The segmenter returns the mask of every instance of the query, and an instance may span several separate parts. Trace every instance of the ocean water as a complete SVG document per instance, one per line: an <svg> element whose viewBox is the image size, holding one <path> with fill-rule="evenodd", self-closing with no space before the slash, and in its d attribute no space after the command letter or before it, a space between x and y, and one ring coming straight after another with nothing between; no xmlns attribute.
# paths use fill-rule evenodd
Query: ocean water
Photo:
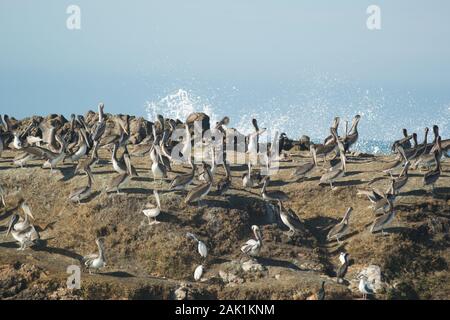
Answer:
<svg viewBox="0 0 450 320"><path fill-rule="evenodd" d="M146 111L148 119L153 121L157 114L184 121L191 112L204 112L210 116L212 124L218 121L224 116L229 116L231 120L230 127L238 129L241 133L246 134L253 132L252 118L257 118L260 128L267 128L267 132L262 136L262 140L270 141L275 131L284 132L292 139L299 139L303 134L311 137L312 141L321 142L329 133L329 128L335 115L341 117L339 132L343 132L347 121L349 126L354 115L361 114L361 120L358 127L360 135L359 140L351 149L374 154L387 154L391 152L390 147L395 140L402 138L402 128L406 128L411 132L418 132L418 141L422 141L424 126L430 127L434 124L439 125L443 136L448 133L450 121L450 105L439 106L435 112L425 113L421 112L421 106L410 97L406 97L406 102L400 97L392 98L381 90L374 92L359 90L351 90L347 89L344 98L321 94L327 90L314 93L304 90L308 95L298 96L297 104L287 103L278 99L272 99L257 106L241 107L223 107L223 100L217 103L216 99L210 99L185 89L178 89L160 99L146 102ZM406 105L407 112L399 116L400 111L393 111L391 105ZM342 88L338 86L328 91L341 92ZM329 83L328 79L322 83Z"/></svg>

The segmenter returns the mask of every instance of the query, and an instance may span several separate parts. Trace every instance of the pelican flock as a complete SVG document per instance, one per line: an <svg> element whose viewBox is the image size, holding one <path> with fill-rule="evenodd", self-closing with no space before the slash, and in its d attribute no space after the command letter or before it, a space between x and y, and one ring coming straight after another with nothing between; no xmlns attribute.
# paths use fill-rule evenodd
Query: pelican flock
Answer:
<svg viewBox="0 0 450 320"><path fill-rule="evenodd" d="M338 195L341 190L353 188L347 184L354 164L361 160L352 153L360 138L358 126L363 117L356 115L351 121L350 130L345 120L345 128L340 128L341 117L334 117L328 135L319 143L310 143L309 148L298 161L292 159L293 154L284 147L297 144L284 133L275 135L275 139L265 144L260 141L271 128L260 128L257 119L251 119L254 131L245 135L230 127L230 118L226 117L214 126L213 133L232 133L243 140L243 161L239 163L232 162L238 152L220 151L212 140L196 138L195 121L204 121L206 115L198 113L191 115L184 121L177 119L167 119L160 115L136 132L136 118L125 115L113 115L105 113L105 104L99 103L97 112L92 112L85 116L72 114L70 120L48 121L44 118L34 119L25 125L7 115L1 116L0 133L0 159L24 170L32 163L38 163L44 169L50 169L51 174L70 165L79 184L66 197L67 204L81 208L87 205L96 197L94 190L98 190L113 198L129 193L124 187L136 181L152 181L152 189L140 191L149 195L148 203L140 209L146 218L145 230L155 230L171 223L171 219L157 220L162 211L161 200L170 199L176 194L181 200L177 204L193 210L204 210L217 205L217 200L211 198L213 189L222 206L236 200L236 192L240 190L252 203L260 202L277 214L268 222L246 225L244 233L254 236L240 246L240 252L256 263L265 263L258 258L268 253L262 243L271 240L262 238L263 232L271 223L278 222L278 227L287 228L290 241L303 237L310 225L298 214L304 209L291 205L294 198L309 201L309 195L296 193L281 186L297 183L315 184L319 189L321 198L334 198L336 205L335 216L342 216L340 222L329 223L320 231L326 246L346 246L354 233L366 232L369 236L384 240L376 234L387 235L397 215L397 203L412 179L419 173L424 188L431 188L431 197L436 196L438 184L443 172L442 157L447 157L450 146L449 140L442 139L437 125L433 126L434 141L428 142L428 127L424 129L424 139L420 144L416 133L410 134L404 127L401 137L392 144L394 159L375 172L373 180L366 184L367 188L358 186L356 194L366 196L374 215L370 227L363 227L358 223L361 207L355 208L355 215L350 219L355 203L346 203ZM33 215L26 199L14 207L11 201L14 187L0 180L0 204L3 211L11 211L6 236L11 235L21 251L45 245L34 222L41 218ZM195 269L193 280L198 281L209 272L208 251L215 252L202 230L202 239L188 231L186 237L197 245L197 252L202 261ZM106 266L107 236L92 235L99 252L84 257L81 261L90 272L103 270ZM337 283L342 285L351 267L347 252L341 252L336 273ZM364 298L375 293L365 278L361 276L358 287ZM287 160L293 164L292 171L280 167L278 171L289 172L283 175L272 174L275 165ZM106 183L100 183L100 170L108 167L113 173ZM145 168L135 162L135 158L145 159ZM220 225L208 226L218 233L222 231ZM164 204L165 215L174 204ZM206 156L200 160L196 158L197 150ZM319 298L325 298L323 281ZM3 158L6 152L14 154L13 158ZM196 217L196 224L201 225L203 218ZM383 186L373 187L374 182L382 182ZM237 170L241 181L235 182ZM348 207L343 217L340 209ZM31 194L24 197L32 198Z"/></svg>

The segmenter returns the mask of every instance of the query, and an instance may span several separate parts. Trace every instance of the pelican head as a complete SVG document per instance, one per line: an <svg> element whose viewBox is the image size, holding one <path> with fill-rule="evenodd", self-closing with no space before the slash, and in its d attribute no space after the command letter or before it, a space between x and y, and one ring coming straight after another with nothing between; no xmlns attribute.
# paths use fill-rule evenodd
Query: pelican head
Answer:
<svg viewBox="0 0 450 320"><path fill-rule="evenodd" d="M20 205L22 210L24 211L25 215L26 215L32 218L33 220L34 218L34 217L29 206L28 205L25 200L22 200Z"/></svg>
<svg viewBox="0 0 450 320"><path fill-rule="evenodd" d="M258 226L253 224L251 228L257 240L258 239L260 242L262 238L260 230Z"/></svg>
<svg viewBox="0 0 450 320"><path fill-rule="evenodd" d="M408 137L407 129L405 128L402 129L402 130L404 137Z"/></svg>

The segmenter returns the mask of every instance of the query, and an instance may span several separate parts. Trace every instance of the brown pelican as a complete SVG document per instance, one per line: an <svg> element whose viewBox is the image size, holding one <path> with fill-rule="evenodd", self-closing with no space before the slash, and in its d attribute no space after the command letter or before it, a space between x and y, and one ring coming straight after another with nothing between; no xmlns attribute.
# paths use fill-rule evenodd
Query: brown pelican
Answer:
<svg viewBox="0 0 450 320"><path fill-rule="evenodd" d="M262 175L258 172L256 173L252 173L251 164L251 162L248 162L248 171L243 174L242 177L242 183L244 188L251 188L259 186L261 182L263 179Z"/></svg>
<svg viewBox="0 0 450 320"><path fill-rule="evenodd" d="M385 213L390 212L393 206L393 202L395 201L396 195L395 184L395 180L391 180L391 185L387 192L382 193L382 198L377 200L373 205L373 210L376 215Z"/></svg>
<svg viewBox="0 0 450 320"><path fill-rule="evenodd" d="M15 157L14 157L13 161L14 165L23 168L27 163L28 162L33 160L38 159L38 157L32 154L31 154L24 152L22 153L21 153Z"/></svg>
<svg viewBox="0 0 450 320"><path fill-rule="evenodd" d="M209 167L210 166L205 163L203 163L203 167L206 172L208 177L208 181L205 182L196 186L192 189L190 190L185 199L185 203L188 204L196 201L200 204L201 199L207 195L210 191L213 183L213 178Z"/></svg>
<svg viewBox="0 0 450 320"><path fill-rule="evenodd" d="M412 137L413 136L409 136L406 128L403 128L402 130L404 137L401 141L401 146L405 149L409 149L411 148L411 144L410 140Z"/></svg>
<svg viewBox="0 0 450 320"><path fill-rule="evenodd" d="M262 198L266 201L276 201L280 200L284 201L289 199L288 198L287 194L280 190L265 191L270 181L270 177L266 176L264 179L264 183L262 188L261 190L261 194Z"/></svg>
<svg viewBox="0 0 450 320"><path fill-rule="evenodd" d="M342 284L345 276L346 275L349 263L348 258L348 253L341 252L339 258L341 264L338 269L336 273L338 283Z"/></svg>
<svg viewBox="0 0 450 320"><path fill-rule="evenodd" d="M112 178L106 190L107 194L109 192L116 191L118 195L119 193L120 195L120 186L126 184L128 181L130 177L131 176L127 173L122 173L124 174L120 174Z"/></svg>
<svg viewBox="0 0 450 320"><path fill-rule="evenodd" d="M160 199L159 195L156 189L155 190L154 188L153 193L155 197L156 205L149 203L146 204L144 210L142 210L143 214L148 218L148 224L151 225L161 223L155 219L160 214L161 210L161 206ZM153 218L153 221L150 221L150 218Z"/></svg>
<svg viewBox="0 0 450 320"><path fill-rule="evenodd" d="M427 143L429 129L427 126L425 129L424 139L423 143L417 146L416 150L413 154L408 157L408 160L411 161L427 153L428 145L428 141Z"/></svg>
<svg viewBox="0 0 450 320"><path fill-rule="evenodd" d="M416 161L413 165L413 169L420 168L430 168L435 161L435 152L437 152L437 155L439 159L440 159L442 155L441 142L441 138L442 137L438 136L435 143L435 147L434 145L431 150L435 149L434 150L434 151L427 154L422 154Z"/></svg>
<svg viewBox="0 0 450 320"><path fill-rule="evenodd" d="M225 170L225 177L219 180L217 184L217 191L219 195L223 195L227 192L231 185L231 178L230 167L228 163L224 162L223 165L223 166Z"/></svg>
<svg viewBox="0 0 450 320"><path fill-rule="evenodd" d="M86 172L88 178L88 182L86 186L80 187L75 189L70 193L69 198L70 201L75 202L81 203L81 201L86 199L91 195L92 191L93 176L90 169L87 169Z"/></svg>
<svg viewBox="0 0 450 320"><path fill-rule="evenodd" d="M101 238L96 238L95 242L98 248L98 253L91 254L84 257L83 256L83 260L85 267L89 270L89 274L93 270L91 269L98 270L106 266L106 263L104 253L104 248L103 239Z"/></svg>
<svg viewBox="0 0 450 320"><path fill-rule="evenodd" d="M366 195L371 203L374 205L380 200L384 198L383 197L384 193L381 191L375 188L374 188L370 190L366 190L358 189L357 191L357 195Z"/></svg>
<svg viewBox="0 0 450 320"><path fill-rule="evenodd" d="M47 161L43 164L43 168L50 168L52 173L54 167L63 160L66 154L65 152L66 144L58 135L56 138L60 143L61 147L60 148L59 153L55 153L47 149L41 147L33 146L23 147L22 150L26 153L31 155L37 158L42 158Z"/></svg>
<svg viewBox="0 0 450 320"><path fill-rule="evenodd" d="M216 171L216 160L214 146L213 144L210 148L211 165L210 170L211 173L213 177ZM204 170L198 177L199 180L202 181L207 181L208 178L206 173Z"/></svg>
<svg viewBox="0 0 450 320"><path fill-rule="evenodd" d="M403 169L399 176L395 178L392 178L393 181L391 186L390 193L396 195L399 190L406 185L406 184L408 180L408 171L410 164L410 163L408 160L405 164Z"/></svg>
<svg viewBox="0 0 450 320"><path fill-rule="evenodd" d="M391 208L390 212L386 213L383 215L375 219L370 229L371 234L381 230L383 236L384 234L384 229L392 222L395 217L396 212L395 212L393 207L391 204Z"/></svg>
<svg viewBox="0 0 450 320"><path fill-rule="evenodd" d="M197 242L197 246L198 252L202 258L206 258L208 253L208 250L206 244L202 241L198 239L195 235L187 231L186 236L189 238Z"/></svg>
<svg viewBox="0 0 450 320"><path fill-rule="evenodd" d="M104 114L104 105L103 103L99 103L98 108L98 120L91 129L91 137L92 141L95 141L100 142L100 140L104 134L106 130L106 120Z"/></svg>
<svg viewBox="0 0 450 320"><path fill-rule="evenodd" d="M193 165L191 158L190 163L192 167L192 169L190 173L182 174L178 175L172 180L170 185L169 188L170 191L177 190L184 190L193 182L195 174L196 167L194 163Z"/></svg>
<svg viewBox="0 0 450 320"><path fill-rule="evenodd" d="M191 135L190 133L188 124L186 122L185 127L185 136L183 137L181 153L182 155L182 162L188 162L191 156Z"/></svg>
<svg viewBox="0 0 450 320"><path fill-rule="evenodd" d="M19 223L20 219L19 214L14 214L11 218L6 235L10 233L17 242L19 242L20 246L17 250L23 250L27 247L33 246L33 245L37 244L40 239L39 234L33 225L29 223L24 228L20 229L14 227Z"/></svg>
<svg viewBox="0 0 450 320"><path fill-rule="evenodd" d="M98 143L96 140L94 143L94 147L92 152L91 157L79 162L76 167L75 172L75 174L79 173L81 171L88 172L86 171L91 170L91 166L96 162L98 161L98 156L97 151L98 147Z"/></svg>
<svg viewBox="0 0 450 320"><path fill-rule="evenodd" d="M153 145L153 144L151 141L151 137L150 135L148 136L138 144L134 146L130 152L130 155L133 156L138 157L142 157L149 153Z"/></svg>
<svg viewBox="0 0 450 320"><path fill-rule="evenodd" d="M343 237L348 232L349 228L349 223L350 213L353 211L352 207L349 207L346 212L342 220L337 224L331 228L327 236L327 240L330 241L334 239L335 239L340 243L339 239Z"/></svg>
<svg viewBox="0 0 450 320"><path fill-rule="evenodd" d="M346 133L345 137L343 140L344 149L344 153L348 151L353 144L357 142L359 135L357 127L361 117L360 115L356 115L353 119L352 121L352 125L348 134Z"/></svg>
<svg viewBox="0 0 450 320"><path fill-rule="evenodd" d="M359 285L358 287L359 291L363 294L363 299L365 300L367 299L367 295L372 295L374 294L374 290L373 289L370 285L366 276L362 275L361 274L360 279Z"/></svg>
<svg viewBox="0 0 450 320"><path fill-rule="evenodd" d="M255 238L256 239L251 239L246 242L241 248L241 250L243 253L252 257L258 256L263 243L261 233L259 227L253 224L251 228L254 234Z"/></svg>
<svg viewBox="0 0 450 320"><path fill-rule="evenodd" d="M78 147L77 151L73 153L70 157L71 161L76 162L80 160L87 152L88 151L89 143L88 144L86 133L85 133L83 128L79 130L80 134L78 139L79 139L78 143Z"/></svg>
<svg viewBox="0 0 450 320"><path fill-rule="evenodd" d="M333 135L331 134L326 138L325 139L323 145L334 144L335 144L335 140ZM331 127L337 132L337 130L339 126L340 121L340 117L335 117L334 119Z"/></svg>
<svg viewBox="0 0 450 320"><path fill-rule="evenodd" d="M166 168L162 162L161 164L158 153L157 148L156 149L154 144L150 153L150 156L152 160L151 170L152 170L154 180L159 179L161 183L162 179L168 178L167 177L167 172Z"/></svg>
<svg viewBox="0 0 450 320"><path fill-rule="evenodd" d="M122 157L125 163L127 170L128 174L132 177L130 178L137 177L138 177L138 174L135 168L131 163L131 159L126 145L125 144L124 149L125 149L123 154Z"/></svg>
<svg viewBox="0 0 450 320"><path fill-rule="evenodd" d="M432 186L432 190L434 193L434 186L441 174L440 158L439 151L440 150L436 150L434 153L435 166L436 165L435 169L428 172L424 175L423 180L423 185L425 186L430 185Z"/></svg>
<svg viewBox="0 0 450 320"><path fill-rule="evenodd" d="M119 143L118 141L114 143L114 145L111 157L112 163L114 169L117 173L122 174L127 172L127 167L125 163L124 159L122 156L119 160L117 157L117 150L119 147Z"/></svg>
<svg viewBox="0 0 450 320"><path fill-rule="evenodd" d="M404 161L408 161L404 150L402 146L398 144L394 146L394 148L398 154L397 158L392 162L390 162L382 167L381 171L385 173L389 173L389 174L394 170L398 168L402 165Z"/></svg>
<svg viewBox="0 0 450 320"><path fill-rule="evenodd" d="M315 146L311 144L311 150L314 154L312 158L312 162L308 162L297 167L292 173L290 177L296 180L297 181L306 177L306 175L312 171L316 166Z"/></svg>
<svg viewBox="0 0 450 320"><path fill-rule="evenodd" d="M288 227L291 234L292 235L297 234L295 233L303 228L303 227L301 222L297 215L290 209L285 209L282 203L282 201L278 200L280 217L284 225Z"/></svg>
<svg viewBox="0 0 450 320"><path fill-rule="evenodd" d="M341 166L337 165L333 167L328 171L324 174L322 176L320 179L319 184L330 184L331 189L334 189L333 184L334 181L339 178L344 176L346 171L346 159L344 147L342 143L339 139L337 139L336 133L334 130L333 133L337 141L337 142L340 152L339 152L341 160Z"/></svg>

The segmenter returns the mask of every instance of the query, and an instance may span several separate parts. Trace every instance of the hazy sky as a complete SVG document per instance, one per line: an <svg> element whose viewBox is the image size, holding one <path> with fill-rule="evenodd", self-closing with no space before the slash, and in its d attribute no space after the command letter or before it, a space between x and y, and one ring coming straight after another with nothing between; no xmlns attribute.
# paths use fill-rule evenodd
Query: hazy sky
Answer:
<svg viewBox="0 0 450 320"><path fill-rule="evenodd" d="M302 101L304 111L309 100L299 96L323 97L337 104L350 104L353 95L369 90L383 93L372 99L389 101L400 112L412 107L416 110L441 108L450 102L450 2L446 0L397 0L393 1L329 0L302 1L298 0L173 0L165 1L145 0L117 1L95 0L0 0L0 114L7 111L18 118L34 113L60 113L83 112L88 108L94 108L100 100L105 102L107 111L145 115L145 102L157 100L181 88L208 99L216 108L233 113L273 104L287 107ZM382 30L369 31L366 26L366 9L371 3L381 6ZM66 9L71 3L81 7L81 30L67 30L66 25ZM366 96L354 97L355 104Z"/></svg>

